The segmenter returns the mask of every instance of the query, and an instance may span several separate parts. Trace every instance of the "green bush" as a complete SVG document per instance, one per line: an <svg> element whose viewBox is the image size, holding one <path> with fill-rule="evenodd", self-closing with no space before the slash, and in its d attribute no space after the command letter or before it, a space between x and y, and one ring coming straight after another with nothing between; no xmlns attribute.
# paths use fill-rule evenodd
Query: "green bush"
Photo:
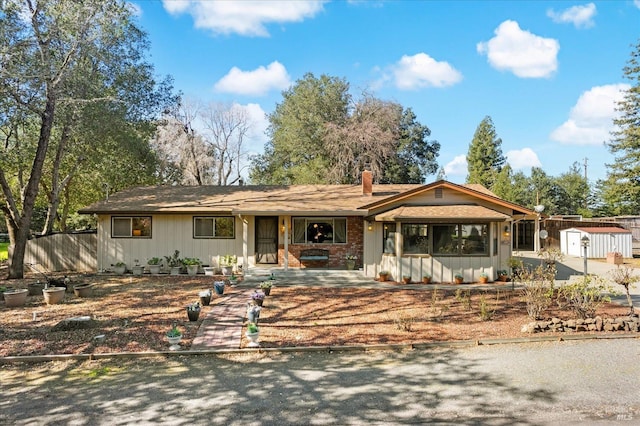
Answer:
<svg viewBox="0 0 640 426"><path fill-rule="evenodd" d="M588 275L565 286L561 287L558 291L558 302L562 307L566 307L575 313L578 317L583 319L595 316L596 310L604 303L610 302L610 294L614 291L602 278L594 276Z"/></svg>

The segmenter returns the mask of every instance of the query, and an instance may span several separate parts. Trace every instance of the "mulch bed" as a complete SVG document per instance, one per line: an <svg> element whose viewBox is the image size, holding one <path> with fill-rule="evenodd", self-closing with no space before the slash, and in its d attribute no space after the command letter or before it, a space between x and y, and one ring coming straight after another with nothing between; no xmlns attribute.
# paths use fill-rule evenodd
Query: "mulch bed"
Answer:
<svg viewBox="0 0 640 426"><path fill-rule="evenodd" d="M530 321L518 291L512 292L509 285L496 290L468 291L463 284L459 290L395 289L383 290L350 288L280 287L276 284L264 303L260 318L260 342L263 347L375 344L393 344L461 340L522 337L521 327ZM213 282L221 277L187 276L144 276L70 275L72 283L94 283L94 295L90 298L79 298L68 292L63 303L47 306L41 296L29 296L25 307L9 308L0 302L0 356L162 351L169 347L164 335L175 321L183 334L182 347L189 348L203 319L212 308L224 298L213 296L210 306L204 306L198 321L189 323L185 308L187 304L198 301L198 291L213 288ZM68 317L89 316L96 322L93 328L56 331L56 325ZM622 306L610 304L602 307L597 313L602 316L622 316L628 309ZM35 282L36 276L22 280L0 281L0 285L26 288L28 282ZM544 316L569 319L571 314L554 306ZM225 295L247 290L243 287L226 287ZM482 320L480 307L483 302L491 318ZM243 336L242 346L248 344Z"/></svg>

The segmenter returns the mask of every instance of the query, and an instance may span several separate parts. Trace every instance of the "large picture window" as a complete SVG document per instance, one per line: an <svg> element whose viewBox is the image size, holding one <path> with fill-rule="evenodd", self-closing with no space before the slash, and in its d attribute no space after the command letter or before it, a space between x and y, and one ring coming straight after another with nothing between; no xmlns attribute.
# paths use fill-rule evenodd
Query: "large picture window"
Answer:
<svg viewBox="0 0 640 426"><path fill-rule="evenodd" d="M224 238L231 239L235 238L235 220L233 216L213 216L209 217L193 217L193 234L194 238Z"/></svg>
<svg viewBox="0 0 640 426"><path fill-rule="evenodd" d="M324 244L345 243L347 234L346 218L293 218L293 242L302 244L305 243Z"/></svg>
<svg viewBox="0 0 640 426"><path fill-rule="evenodd" d="M112 217L112 221L111 234L112 238L151 238L151 226L152 220L150 216L138 216L136 217Z"/></svg>
<svg viewBox="0 0 640 426"><path fill-rule="evenodd" d="M458 224L456 225L433 225L432 229L433 237L433 253L437 255L487 255L489 251L489 245L488 224Z"/></svg>
<svg viewBox="0 0 640 426"><path fill-rule="evenodd" d="M428 232L429 228L428 224L403 223L402 225L403 247L403 254L429 254L429 236Z"/></svg>

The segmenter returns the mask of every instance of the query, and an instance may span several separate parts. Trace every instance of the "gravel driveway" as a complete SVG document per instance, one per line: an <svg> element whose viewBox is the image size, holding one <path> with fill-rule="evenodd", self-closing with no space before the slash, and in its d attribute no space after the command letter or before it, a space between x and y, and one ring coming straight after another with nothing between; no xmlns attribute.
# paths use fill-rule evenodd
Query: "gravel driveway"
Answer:
<svg viewBox="0 0 640 426"><path fill-rule="evenodd" d="M340 424L345 425L441 423L456 424L522 425L616 423L637 424L640 420L640 341L636 339L615 339L434 349L403 352L305 352L282 354L244 354L221 356L178 356L165 359L105 360L99 361L0 366L0 425L121 425L130 424L207 425L211 424L240 425Z"/></svg>

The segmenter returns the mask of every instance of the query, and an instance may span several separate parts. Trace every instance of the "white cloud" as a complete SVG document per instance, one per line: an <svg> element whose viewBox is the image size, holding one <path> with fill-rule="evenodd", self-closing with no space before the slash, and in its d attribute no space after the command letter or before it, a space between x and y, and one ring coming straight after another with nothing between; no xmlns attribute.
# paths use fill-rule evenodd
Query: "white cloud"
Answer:
<svg viewBox="0 0 640 426"><path fill-rule="evenodd" d="M261 66L254 70L250 71L243 71L236 67L231 68L229 72L216 83L214 87L216 91L244 95L263 95L272 90L282 90L288 88L291 84L291 80L284 66L277 61L274 61L266 67Z"/></svg>
<svg viewBox="0 0 640 426"><path fill-rule="evenodd" d="M451 161L444 166L444 170L446 175L448 176L452 175L457 176L464 176L468 173L468 169L467 164L466 155L458 155Z"/></svg>
<svg viewBox="0 0 640 426"><path fill-rule="evenodd" d="M583 145L598 145L609 139L610 132L613 128L613 120L618 114L615 110L617 102L623 99L624 91L629 90L630 86L626 84L614 84L610 85L597 86L583 93L570 111L569 119L550 133L550 139L564 144Z"/></svg>
<svg viewBox="0 0 640 426"><path fill-rule="evenodd" d="M525 148L517 150L511 150L506 153L507 161L511 168L515 170L528 170L534 167L541 167L542 165L536 153L530 148Z"/></svg>
<svg viewBox="0 0 640 426"><path fill-rule="evenodd" d="M175 15L188 13L193 17L196 28L208 29L217 34L230 34L234 33L246 36L260 36L264 37L270 35L264 25L272 23L300 22L306 18L310 18L322 11L325 0L265 1L252 0L238 1L184 0L163 0L163 6L169 13Z"/></svg>
<svg viewBox="0 0 640 426"><path fill-rule="evenodd" d="M486 54L489 62L496 69L509 71L522 78L538 78L551 76L557 70L557 57L560 47L558 41L554 39L541 37L521 29L516 21L506 20L494 31L495 36L487 42L481 42L476 45L479 54Z"/></svg>
<svg viewBox="0 0 640 426"><path fill-rule="evenodd" d="M640 8L640 0L634 0L634 4L639 10Z"/></svg>
<svg viewBox="0 0 640 426"><path fill-rule="evenodd" d="M428 87L445 87L450 86L462 80L462 74L446 62L439 62L423 52L412 56L404 55L396 65L392 66L396 87L402 90L413 90Z"/></svg>
<svg viewBox="0 0 640 426"><path fill-rule="evenodd" d="M594 26L593 18L596 14L596 7L594 3L590 3L582 6L574 6L559 12L549 9L546 14L556 23L571 23L577 28L589 28Z"/></svg>

